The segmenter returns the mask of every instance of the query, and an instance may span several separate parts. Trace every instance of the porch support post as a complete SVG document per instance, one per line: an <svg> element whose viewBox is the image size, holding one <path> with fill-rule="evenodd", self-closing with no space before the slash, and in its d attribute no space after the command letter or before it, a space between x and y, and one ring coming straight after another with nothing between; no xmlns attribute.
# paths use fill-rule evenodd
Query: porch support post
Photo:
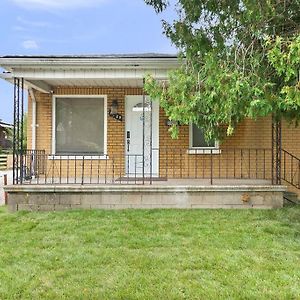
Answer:
<svg viewBox="0 0 300 300"><path fill-rule="evenodd" d="M18 78L14 78L14 120L13 141L13 184L18 184L20 172L19 171L19 157L20 127L20 79Z"/></svg>
<svg viewBox="0 0 300 300"><path fill-rule="evenodd" d="M23 129L24 123L23 125L24 121L24 78L21 78L21 91L20 89L21 96L20 94L21 99L19 100L21 100L20 107L21 105L20 120L20 182L22 185L23 181L23 177L24 171L23 169L24 165L23 161L24 155L24 147L23 143L24 135L24 127Z"/></svg>
<svg viewBox="0 0 300 300"><path fill-rule="evenodd" d="M16 89L17 82L17 78L14 77L14 90L13 115L13 154L13 184L16 184L17 182L16 162L17 159L16 154L16 131L17 121L16 123L17 115L17 87Z"/></svg>
<svg viewBox="0 0 300 300"><path fill-rule="evenodd" d="M153 167L153 110L152 99L149 99L150 109L150 150L149 148L150 154L149 152L150 158L150 185L152 185Z"/></svg>
<svg viewBox="0 0 300 300"><path fill-rule="evenodd" d="M23 126L24 104L24 79L14 77L14 116L13 139L13 184L17 184L23 181L23 143Z"/></svg>
<svg viewBox="0 0 300 300"><path fill-rule="evenodd" d="M273 115L272 122L272 184L279 185L281 184L281 159L282 139L281 120L276 118Z"/></svg>
<svg viewBox="0 0 300 300"><path fill-rule="evenodd" d="M142 170L143 178L143 186L145 183L145 93L144 88L145 82L145 78L143 78L143 110L143 142L142 150L143 158Z"/></svg>

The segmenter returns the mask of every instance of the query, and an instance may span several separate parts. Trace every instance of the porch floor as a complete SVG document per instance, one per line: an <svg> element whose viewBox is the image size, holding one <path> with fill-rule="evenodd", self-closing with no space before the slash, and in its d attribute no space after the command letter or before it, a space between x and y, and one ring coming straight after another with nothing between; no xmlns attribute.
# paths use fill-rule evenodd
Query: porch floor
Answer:
<svg viewBox="0 0 300 300"><path fill-rule="evenodd" d="M208 186L212 185L210 179L167 179L169 180L161 181L154 181L153 180L152 185L160 185L165 186L163 185L172 186ZM265 185L271 185L271 181L269 180L253 179L213 179L213 185L220 186L231 186L252 185L260 185L258 186ZM151 182L146 182L147 185Z"/></svg>
<svg viewBox="0 0 300 300"><path fill-rule="evenodd" d="M212 185L210 179L197 178L185 179L168 179L164 177L162 178L153 177L151 181L149 177L144 179L144 182L142 178L121 177L123 178L110 179L105 180L104 178L84 178L80 179L70 178L56 178L50 179L40 178L36 178L29 180L24 180L22 184L27 185L69 185L67 184L74 185L107 185L133 185L174 186L209 186L213 185L220 186L236 186L249 185L253 186L258 185L258 186L271 185L271 180L259 179L213 179Z"/></svg>

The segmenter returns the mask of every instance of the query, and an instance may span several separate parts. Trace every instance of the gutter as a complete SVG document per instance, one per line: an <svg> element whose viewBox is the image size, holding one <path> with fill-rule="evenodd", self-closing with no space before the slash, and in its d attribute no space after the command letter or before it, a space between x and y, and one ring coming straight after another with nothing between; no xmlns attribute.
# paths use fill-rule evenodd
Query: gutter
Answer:
<svg viewBox="0 0 300 300"><path fill-rule="evenodd" d="M11 71L15 68L19 68L23 67L30 68L34 68L39 67L44 68L63 67L67 67L71 68L78 67L84 68L86 67L111 69L122 68L147 68L164 69L175 68L179 66L179 62L178 58L173 57L169 58L8 58L2 57L0 60L0 66L10 71Z"/></svg>

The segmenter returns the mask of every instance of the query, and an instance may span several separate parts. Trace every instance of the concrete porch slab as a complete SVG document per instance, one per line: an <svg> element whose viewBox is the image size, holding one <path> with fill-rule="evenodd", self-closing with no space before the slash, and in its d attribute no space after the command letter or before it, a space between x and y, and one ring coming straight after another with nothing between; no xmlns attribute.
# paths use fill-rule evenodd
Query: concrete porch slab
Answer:
<svg viewBox="0 0 300 300"><path fill-rule="evenodd" d="M64 209L90 209L94 208L103 209L127 209L131 208L138 209L161 208L183 208L187 209L198 208L277 208L283 206L283 193L287 188L283 186L261 185L194 185L74 185L22 185L8 186L4 189L8 192L8 204L11 211L23 210L44 211L55 211Z"/></svg>

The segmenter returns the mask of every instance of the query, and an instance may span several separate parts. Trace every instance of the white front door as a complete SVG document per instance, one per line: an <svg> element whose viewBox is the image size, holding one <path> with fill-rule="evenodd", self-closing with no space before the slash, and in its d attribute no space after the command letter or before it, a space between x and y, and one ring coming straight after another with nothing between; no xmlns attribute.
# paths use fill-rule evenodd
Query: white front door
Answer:
<svg viewBox="0 0 300 300"><path fill-rule="evenodd" d="M152 101L152 113L151 110L151 106L149 105L150 99L146 96L145 115L145 124L144 139L143 136L143 96L126 96L125 103L125 143L126 151L125 149L126 157L125 156L126 172L128 176L141 176L143 173L143 158L144 160L144 171L145 177L151 176L158 176L159 164L159 154L158 150L159 144L159 105L158 101ZM152 137L152 150L151 147L151 135ZM143 155L143 143L144 145L144 158ZM152 128L150 127L152 122Z"/></svg>

